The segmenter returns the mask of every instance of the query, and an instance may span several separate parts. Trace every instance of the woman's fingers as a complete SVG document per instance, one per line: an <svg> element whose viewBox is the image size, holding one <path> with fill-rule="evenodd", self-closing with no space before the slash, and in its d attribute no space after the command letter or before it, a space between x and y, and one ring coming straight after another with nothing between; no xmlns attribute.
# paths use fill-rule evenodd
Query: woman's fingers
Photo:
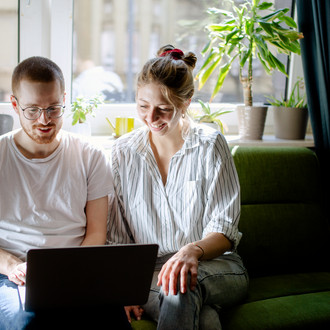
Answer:
<svg viewBox="0 0 330 330"><path fill-rule="evenodd" d="M163 266L159 273L157 285L162 287L162 289L165 295L171 294L176 295L178 292L178 282L180 282L180 287L179 289L181 293L186 293L188 288L188 274L190 273L191 277L190 282L190 289L193 290L196 288L197 280L198 260L196 256L192 251L190 246L186 246L168 260Z"/></svg>
<svg viewBox="0 0 330 330"><path fill-rule="evenodd" d="M191 277L190 282L190 288L193 292L195 290L197 283L197 279L198 269L195 265L195 267L192 267L190 270Z"/></svg>
<svg viewBox="0 0 330 330"><path fill-rule="evenodd" d="M183 294L187 292L187 283L188 269L185 267L184 266L181 270L180 275L180 292Z"/></svg>

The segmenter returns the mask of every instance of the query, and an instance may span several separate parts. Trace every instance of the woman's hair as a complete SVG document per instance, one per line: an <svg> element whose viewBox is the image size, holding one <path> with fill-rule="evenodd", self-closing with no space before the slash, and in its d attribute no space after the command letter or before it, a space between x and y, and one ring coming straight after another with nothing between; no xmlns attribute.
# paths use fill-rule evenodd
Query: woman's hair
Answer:
<svg viewBox="0 0 330 330"><path fill-rule="evenodd" d="M12 78L12 89L14 96L18 93L21 81L25 79L26 80L37 82L46 82L59 81L61 90L63 94L65 89L64 77L62 72L58 65L52 61L44 57L35 56L26 59L17 65L13 73Z"/></svg>
<svg viewBox="0 0 330 330"><path fill-rule="evenodd" d="M180 50L175 48L171 45L167 45L160 48L157 53L157 57L147 61L142 70L139 74L137 80L137 88L147 84L154 83L159 84L163 94L176 109L180 109L187 100L191 99L194 93L194 80L192 72L195 66L197 59L194 53L190 52L185 54Z"/></svg>

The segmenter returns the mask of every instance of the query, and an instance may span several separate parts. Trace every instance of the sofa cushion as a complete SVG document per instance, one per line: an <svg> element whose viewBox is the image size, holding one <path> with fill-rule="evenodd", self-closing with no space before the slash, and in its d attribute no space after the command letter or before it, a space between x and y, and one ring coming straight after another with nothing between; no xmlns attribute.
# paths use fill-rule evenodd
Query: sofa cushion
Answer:
<svg viewBox="0 0 330 330"><path fill-rule="evenodd" d="M318 183L319 181L319 166L317 158L314 152L306 148L278 147L266 148L268 147L233 147L232 152L238 174L241 187L241 204L266 204L283 202L294 203L309 202L314 201L319 202L318 198L320 191Z"/></svg>
<svg viewBox="0 0 330 330"><path fill-rule="evenodd" d="M244 330L248 329L259 330L272 330L285 329L289 330L300 329L298 330L307 329L312 330L329 329L330 319L330 291L324 291L315 293L297 294L270 299L260 300L239 305L227 311L223 311L220 316L222 324L224 330Z"/></svg>
<svg viewBox="0 0 330 330"><path fill-rule="evenodd" d="M133 316L131 324L133 330L156 330L157 328L157 323L153 321L146 315L144 315L141 320L137 321Z"/></svg>
<svg viewBox="0 0 330 330"><path fill-rule="evenodd" d="M242 205L239 229L243 234L241 241L238 247L238 252L241 257L251 277L286 273L329 270L330 266L328 259L330 252L329 236L330 237L328 224L322 213L319 205L313 203L287 204L268 204Z"/></svg>
<svg viewBox="0 0 330 330"><path fill-rule="evenodd" d="M275 298L294 295L306 294L326 291L330 291L330 272L312 272L310 273L306 273L288 274L276 276L271 276L256 278L250 280L249 291L246 303Z"/></svg>
<svg viewBox="0 0 330 330"><path fill-rule="evenodd" d="M329 224L320 203L319 166L317 158L314 152L306 148L276 147L269 148L257 147L238 147L232 149L241 187L241 213L239 229L243 234L238 250L251 277L298 272L319 271L326 271L330 269L330 263L326 261L330 253L330 233Z"/></svg>

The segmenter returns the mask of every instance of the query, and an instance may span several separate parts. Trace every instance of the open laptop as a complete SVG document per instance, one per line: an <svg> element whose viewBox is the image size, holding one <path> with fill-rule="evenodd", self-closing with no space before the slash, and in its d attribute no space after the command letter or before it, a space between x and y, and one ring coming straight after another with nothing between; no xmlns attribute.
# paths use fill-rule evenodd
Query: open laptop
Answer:
<svg viewBox="0 0 330 330"><path fill-rule="evenodd" d="M57 308L61 308L108 304L133 305L142 305L147 301L158 250L158 244L131 244L125 245L77 247L35 249L29 250L27 256L27 266L26 285L19 288L21 302L26 310L32 311Z"/></svg>

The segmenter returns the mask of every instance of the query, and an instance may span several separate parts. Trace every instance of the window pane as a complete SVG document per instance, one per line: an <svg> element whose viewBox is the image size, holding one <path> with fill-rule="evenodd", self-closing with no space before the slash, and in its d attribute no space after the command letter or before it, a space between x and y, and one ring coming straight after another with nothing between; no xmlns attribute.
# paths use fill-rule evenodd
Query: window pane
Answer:
<svg viewBox="0 0 330 330"><path fill-rule="evenodd" d="M0 0L0 43L1 47L0 58L0 102L10 102L11 86L11 76L14 68L17 64L18 60L18 1L12 1Z"/></svg>
<svg viewBox="0 0 330 330"><path fill-rule="evenodd" d="M219 8L230 9L230 3L223 0L121 0L76 0L74 4L74 36L73 77L72 94L73 98L79 95L93 96L101 91L109 102L134 102L136 75L147 60L155 55L160 46L170 43L187 51L193 51L198 57L195 75L203 62L203 58L200 53L208 40L204 26L210 23L210 15L206 12L208 8L215 6ZM271 76L267 75L259 62L255 60L253 93L255 102L265 101L265 95L276 94L284 94L285 78L283 74L276 73ZM243 102L243 94L241 85L238 78L238 67L237 62L225 81L223 88L213 102L228 102L239 103ZM210 97L214 83L215 76L201 91L196 91L193 101L200 99L207 101ZM275 0L275 8L291 7L292 0ZM282 57L281 59L285 64L288 59ZM242 1L237 0L238 4Z"/></svg>

